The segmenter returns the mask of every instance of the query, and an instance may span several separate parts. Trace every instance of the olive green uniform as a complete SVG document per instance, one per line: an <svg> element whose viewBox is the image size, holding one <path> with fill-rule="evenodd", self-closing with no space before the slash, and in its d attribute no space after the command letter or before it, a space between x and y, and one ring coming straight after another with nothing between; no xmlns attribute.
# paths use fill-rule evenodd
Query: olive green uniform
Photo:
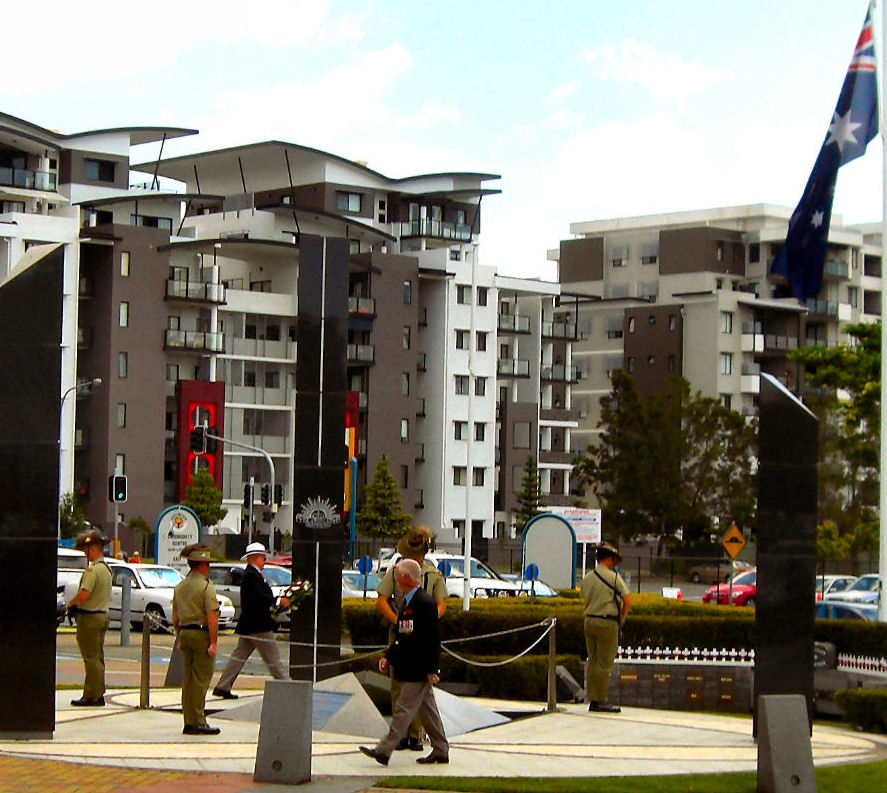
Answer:
<svg viewBox="0 0 887 793"><path fill-rule="evenodd" d="M77 643L85 666L85 680L83 690L83 699L99 699L105 694L105 667L103 645L109 622L108 610L110 605L111 585L111 575L108 565L102 560L96 560L82 573L78 590L86 590L90 593L87 599L81 603L77 610L76 627Z"/></svg>
<svg viewBox="0 0 887 793"><path fill-rule="evenodd" d="M423 559L421 566L421 585L437 604L448 597L446 583L442 574L429 560ZM395 585L394 570L395 565L391 565L381 580L376 590L379 596L391 600L393 597L392 608L398 614L405 597L404 593ZM407 733L404 737L408 739L421 739L424 733L421 718L417 715L411 723ZM392 670L390 678L392 709L396 709L403 683L396 680ZM396 636L396 628L392 623L389 627L389 645L393 642Z"/></svg>
<svg viewBox="0 0 887 793"><path fill-rule="evenodd" d="M206 726L205 709L205 700L214 669L214 657L208 654L210 640L208 628L208 613L220 610L213 583L193 569L185 579L175 586L173 601L173 609L177 616L180 629L178 635L179 648L183 658L182 707L185 726Z"/></svg>
<svg viewBox="0 0 887 793"><path fill-rule="evenodd" d="M587 697L590 702L606 703L610 672L618 650L619 624L621 613L621 599L630 593L621 576L606 566L598 564L595 569L584 577L581 583L581 591L585 606L584 632L588 657L586 669L586 687Z"/></svg>

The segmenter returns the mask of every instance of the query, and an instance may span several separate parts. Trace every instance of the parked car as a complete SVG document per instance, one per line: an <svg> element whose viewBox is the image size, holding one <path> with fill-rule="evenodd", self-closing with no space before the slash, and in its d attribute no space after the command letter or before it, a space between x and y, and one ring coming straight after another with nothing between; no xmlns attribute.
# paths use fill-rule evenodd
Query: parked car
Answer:
<svg viewBox="0 0 887 793"><path fill-rule="evenodd" d="M121 562L117 560L107 559L112 575L111 600L109 615L112 622L120 622L122 599L122 581L127 577L130 581L130 600L131 622L137 625L143 625L146 614L151 623L161 628L172 629L172 607L173 589L182 579L181 573L172 567L160 565ZM234 608L229 598L216 593L220 605L219 628L224 629L230 627L234 619ZM66 587L66 597L69 601L75 592L68 592Z"/></svg>
<svg viewBox="0 0 887 793"><path fill-rule="evenodd" d="M847 575L820 575L816 576L815 585L816 599L821 600L831 595L846 591L857 580L857 576Z"/></svg>
<svg viewBox="0 0 887 793"><path fill-rule="evenodd" d="M840 601L827 598L817 602L816 617L830 619L847 619L873 621L878 621L878 605L872 603L850 602Z"/></svg>
<svg viewBox="0 0 887 793"><path fill-rule="evenodd" d="M246 565L245 563L211 563L209 576L215 587L217 593L225 596L230 599L234 609L234 620L239 618L241 610L240 584ZM265 564L262 571L264 577L271 587L275 597L279 597L291 582L292 574L290 569L276 565ZM289 616L288 612L283 612L276 617L279 626L284 627L289 625Z"/></svg>
<svg viewBox="0 0 887 793"><path fill-rule="evenodd" d="M830 600L837 600L849 602L868 603L877 603L879 599L880 589L880 580L879 575L873 573L864 575L860 577L849 587L843 591L834 594L830 596Z"/></svg>
<svg viewBox="0 0 887 793"><path fill-rule="evenodd" d="M65 619L67 611L67 603L64 596L64 590L63 587L57 589L57 604L56 623L58 628L62 624Z"/></svg>
<svg viewBox="0 0 887 793"><path fill-rule="evenodd" d="M734 577L732 587L732 604L740 606L754 606L756 602L756 569L753 568ZM730 592L730 583L722 583L711 587L703 594L702 601L706 603L715 602L719 604L727 604Z"/></svg>
<svg viewBox="0 0 887 793"><path fill-rule="evenodd" d="M506 580L492 569L473 556L470 560L470 571L469 588L470 596L479 598L516 596L528 593L522 589L520 582ZM449 574L445 579L449 596L463 597L465 574L465 557L441 553L428 553L425 558L440 569L441 562L445 562L450 566ZM394 564L401 558L398 553L393 558Z"/></svg>
<svg viewBox="0 0 887 793"><path fill-rule="evenodd" d="M523 578L518 574L500 574L500 577L508 581L514 581L519 583L523 594L539 597L557 597L559 594L557 590L539 579L532 581Z"/></svg>
<svg viewBox="0 0 887 793"><path fill-rule="evenodd" d="M342 597L354 597L363 598L365 593L366 598L378 598L376 590L380 582L380 578L376 574L371 573L366 576L366 585L364 582L364 575L355 570L343 570L342 575ZM366 591L364 594L364 586L366 586Z"/></svg>
<svg viewBox="0 0 887 793"><path fill-rule="evenodd" d="M70 548L59 546L57 550L57 586L66 590L69 584L78 585L83 571L87 569L88 563L84 552Z"/></svg>
<svg viewBox="0 0 887 793"><path fill-rule="evenodd" d="M736 559L733 566L731 566L730 559L720 561L703 561L688 567L687 574L687 580L696 583L705 583L714 584L721 581L729 582L731 575L737 574L747 571L753 565Z"/></svg>

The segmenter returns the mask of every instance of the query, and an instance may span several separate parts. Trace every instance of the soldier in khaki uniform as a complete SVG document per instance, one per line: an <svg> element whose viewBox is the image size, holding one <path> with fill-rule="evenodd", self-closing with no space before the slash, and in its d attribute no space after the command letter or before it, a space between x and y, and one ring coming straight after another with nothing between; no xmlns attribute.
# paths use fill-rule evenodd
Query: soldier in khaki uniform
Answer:
<svg viewBox="0 0 887 793"><path fill-rule="evenodd" d="M105 668L103 646L109 622L108 612L111 592L111 573L103 555L103 545L108 541L99 531L89 530L78 535L74 548L84 551L90 564L81 577L77 592L67 605L70 611L76 613L76 637L85 668L85 681L81 698L70 701L73 706L104 706L105 680Z"/></svg>
<svg viewBox="0 0 887 793"><path fill-rule="evenodd" d="M213 674L218 635L219 606L213 584L208 578L211 558L210 549L205 545L199 543L186 546L179 555L188 560L190 571L187 577L175 587L173 601L173 623L179 648L183 659L182 708L184 719L183 735L215 735L220 733L220 728L207 725L205 715L205 698Z"/></svg>
<svg viewBox="0 0 887 793"><path fill-rule="evenodd" d="M437 604L438 618L442 617L446 609L446 601L448 594L444 578L431 562L424 558L430 548L431 532L426 526L413 530L400 539L396 549L404 558L413 559L420 565L421 579L420 584ZM389 622L389 645L396 639L395 628L397 616L404 599L404 594L396 585L394 574L394 565L392 564L377 586L376 610ZM413 720L406 735L395 748L398 750L407 749L420 752L423 748L423 729L421 718L417 715ZM392 671L390 678L392 705L392 713L395 709L404 683L396 679Z"/></svg>
<svg viewBox="0 0 887 793"><path fill-rule="evenodd" d="M619 630L631 606L631 598L624 580L612 567L623 560L615 547L609 543L603 541L596 550L597 567L586 575L581 582L581 591L585 606L584 632L588 657L586 672L586 690L589 703L589 711L619 713L620 707L606 703L611 669L618 649Z"/></svg>

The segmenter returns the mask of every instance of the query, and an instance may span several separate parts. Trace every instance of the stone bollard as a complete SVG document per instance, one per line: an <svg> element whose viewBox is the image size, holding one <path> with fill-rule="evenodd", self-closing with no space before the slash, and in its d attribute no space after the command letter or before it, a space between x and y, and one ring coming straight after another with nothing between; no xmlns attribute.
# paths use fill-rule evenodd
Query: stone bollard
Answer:
<svg viewBox="0 0 887 793"><path fill-rule="evenodd" d="M816 793L816 786L806 700L803 695L762 695L758 701L758 736L757 793Z"/></svg>
<svg viewBox="0 0 887 793"><path fill-rule="evenodd" d="M270 680L265 683L254 775L254 781L293 785L311 781L312 723L313 716L312 709L313 686L309 681Z"/></svg>

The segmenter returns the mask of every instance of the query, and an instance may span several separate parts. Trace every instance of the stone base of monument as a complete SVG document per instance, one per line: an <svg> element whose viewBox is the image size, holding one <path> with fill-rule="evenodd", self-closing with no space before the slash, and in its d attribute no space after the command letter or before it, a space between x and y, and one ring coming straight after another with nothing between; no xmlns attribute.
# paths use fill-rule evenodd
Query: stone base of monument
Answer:
<svg viewBox="0 0 887 793"><path fill-rule="evenodd" d="M806 699L800 695L764 695L758 699L758 744L757 787L758 793L816 793L816 786L807 711Z"/></svg>
<svg viewBox="0 0 887 793"><path fill-rule="evenodd" d="M310 682L283 680L271 680L266 682L262 706L254 775L254 781L281 784L301 784L311 780L312 727L312 686Z"/></svg>
<svg viewBox="0 0 887 793"><path fill-rule="evenodd" d="M176 641L172 649L167 669L164 683L165 687L181 687L184 677L184 666L182 656ZM145 623L143 623L143 630L147 629Z"/></svg>

